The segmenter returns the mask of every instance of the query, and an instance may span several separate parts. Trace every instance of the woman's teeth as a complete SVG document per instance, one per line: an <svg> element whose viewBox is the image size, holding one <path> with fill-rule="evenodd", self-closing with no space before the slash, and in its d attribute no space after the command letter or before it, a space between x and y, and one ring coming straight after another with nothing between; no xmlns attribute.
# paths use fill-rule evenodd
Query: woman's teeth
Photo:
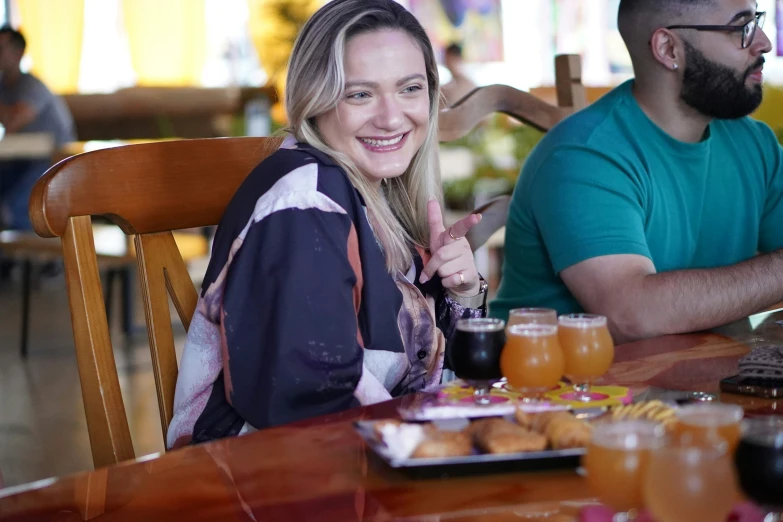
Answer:
<svg viewBox="0 0 783 522"><path fill-rule="evenodd" d="M360 138L363 142L375 147L390 146L396 144L400 142L404 136L404 134L395 138L386 140L380 140L365 138Z"/></svg>

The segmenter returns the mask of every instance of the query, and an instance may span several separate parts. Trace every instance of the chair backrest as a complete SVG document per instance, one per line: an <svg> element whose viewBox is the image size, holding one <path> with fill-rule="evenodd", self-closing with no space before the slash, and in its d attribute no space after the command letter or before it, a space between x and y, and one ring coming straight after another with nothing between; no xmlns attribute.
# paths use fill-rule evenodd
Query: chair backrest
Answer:
<svg viewBox="0 0 783 522"><path fill-rule="evenodd" d="M469 133L485 118L494 113L503 113L523 123L545 132L572 113L586 106L586 96L584 87L581 82L581 61L579 55L559 55L555 59L556 86L558 105L554 106L526 92L504 85L491 85L477 88L451 106L439 111L439 138L441 142L449 142L463 137ZM467 238L474 251L484 244L490 236L505 225L508 212L509 196L499 196L475 211L482 211L483 220L469 232Z"/></svg>
<svg viewBox="0 0 783 522"><path fill-rule="evenodd" d="M105 310L90 216L107 217L134 239L162 427L164 437L172 416L174 391L178 373L168 301L170 297L187 330L197 303L197 293L173 237L172 230L216 225L236 190L253 168L280 146L280 138L215 138L138 144L89 152L66 159L51 168L35 185L30 202L30 215L36 232L42 237L61 237L77 360L94 464L97 468L135 457L120 389Z"/></svg>

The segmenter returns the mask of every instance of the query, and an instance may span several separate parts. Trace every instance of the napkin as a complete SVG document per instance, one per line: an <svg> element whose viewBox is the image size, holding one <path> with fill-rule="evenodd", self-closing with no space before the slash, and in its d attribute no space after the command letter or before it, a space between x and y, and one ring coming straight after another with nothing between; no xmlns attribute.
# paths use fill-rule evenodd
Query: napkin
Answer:
<svg viewBox="0 0 783 522"><path fill-rule="evenodd" d="M727 518L727 522L763 522L765 515L760 509L753 504L748 502L737 504ZM582 509L579 516L579 522L612 522L613 513L608 507L591 505ZM639 515L635 522L655 522L655 519L644 509Z"/></svg>
<svg viewBox="0 0 783 522"><path fill-rule="evenodd" d="M748 354L740 359L738 364L740 377L746 378L778 379L783 381L783 347L775 345L768 345L755 348Z"/></svg>

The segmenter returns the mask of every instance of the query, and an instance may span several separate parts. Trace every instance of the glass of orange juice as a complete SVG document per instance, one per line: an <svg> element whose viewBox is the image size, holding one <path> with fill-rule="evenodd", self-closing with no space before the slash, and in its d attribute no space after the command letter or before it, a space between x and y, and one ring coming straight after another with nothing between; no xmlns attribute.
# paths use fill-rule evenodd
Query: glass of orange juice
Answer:
<svg viewBox="0 0 783 522"><path fill-rule="evenodd" d="M558 317L558 336L565 359L565 375L572 381L574 388L574 399L585 402L596 400L591 396L590 389L591 383L599 378L608 370L612 363L614 355L614 344L607 326L607 320L605 316L588 314L569 314Z"/></svg>
<svg viewBox="0 0 783 522"><path fill-rule="evenodd" d="M712 443L705 445L694 445L675 437L671 443L655 450L651 454L643 484L645 506L657 522L721 522L726 520L734 504L740 498L732 461L727 451L728 446L723 440L713 439Z"/></svg>
<svg viewBox="0 0 783 522"><path fill-rule="evenodd" d="M587 474L587 481L591 489L603 503L616 511L613 520L633 520L638 510L644 507L643 494L643 483L651 452L665 444L665 430L662 425L652 422L634 420L600 424L595 427L592 438L582 462Z"/></svg>
<svg viewBox="0 0 783 522"><path fill-rule="evenodd" d="M694 404L681 407L676 410L677 422L675 426L675 435L695 445L704 445L717 436L728 444L728 452L732 455L737 446L741 437L741 424L744 414L744 409L740 405L717 403L707 403L705 404Z"/></svg>
<svg viewBox="0 0 783 522"><path fill-rule="evenodd" d="M506 328L506 342L501 355L500 364L502 373L506 378L509 386L515 391L532 395L527 400L534 400L540 398L541 393L557 386L565 368L565 363L562 351L559 344L556 325L548 324L517 324Z"/></svg>
<svg viewBox="0 0 783 522"><path fill-rule="evenodd" d="M557 325L557 313L554 309L546 308L517 308L510 310L507 325L508 326L519 324L546 324Z"/></svg>

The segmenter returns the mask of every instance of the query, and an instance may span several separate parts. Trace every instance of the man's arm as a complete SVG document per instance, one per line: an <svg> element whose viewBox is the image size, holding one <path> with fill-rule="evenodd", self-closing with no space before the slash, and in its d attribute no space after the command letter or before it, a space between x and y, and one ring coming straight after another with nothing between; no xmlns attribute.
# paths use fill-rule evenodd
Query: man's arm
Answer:
<svg viewBox="0 0 783 522"><path fill-rule="evenodd" d="M609 255L588 259L563 270L560 275L568 288L586 311L607 315L615 342L619 343L653 336L703 330L740 319L780 301L783 297L783 251L774 251L734 265L709 269L680 270L657 273L650 259L637 255Z"/></svg>
<svg viewBox="0 0 783 522"><path fill-rule="evenodd" d="M0 122L5 128L5 132L11 134L19 131L29 124L34 121L37 115L37 111L33 105L23 101L8 105L0 105Z"/></svg>

